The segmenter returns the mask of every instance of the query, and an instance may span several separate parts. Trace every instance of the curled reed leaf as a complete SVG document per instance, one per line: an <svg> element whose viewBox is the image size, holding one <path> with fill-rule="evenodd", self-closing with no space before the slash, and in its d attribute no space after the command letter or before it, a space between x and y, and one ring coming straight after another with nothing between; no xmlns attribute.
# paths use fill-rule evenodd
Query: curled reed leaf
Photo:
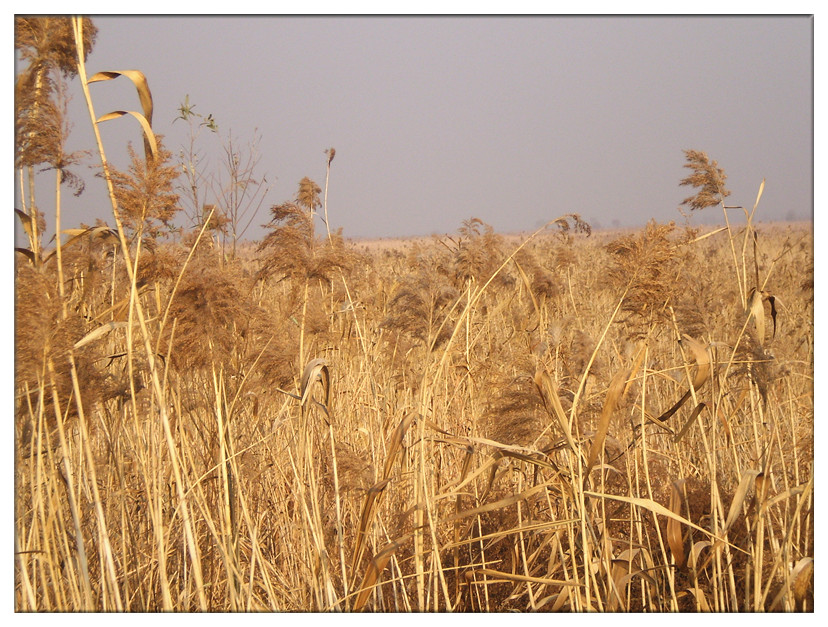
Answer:
<svg viewBox="0 0 828 627"><path fill-rule="evenodd" d="M708 602L704 591L697 587L687 588L687 592L693 596L696 601L698 605L699 610L703 612L709 612L713 611Z"/></svg>
<svg viewBox="0 0 828 627"><path fill-rule="evenodd" d="M753 288L749 294L747 309L747 317L753 319L756 332L756 338L761 346L765 343L765 312L764 303L768 302L770 305L773 328L773 336L775 339L777 328L777 320L776 297L768 292Z"/></svg>
<svg viewBox="0 0 828 627"><path fill-rule="evenodd" d="M675 518L670 518L667 522L666 532L668 544L675 560L676 565L679 569L684 566L686 559L682 529L681 525ZM685 480L673 481L672 485L669 510L680 516L684 500L683 493Z"/></svg>
<svg viewBox="0 0 828 627"><path fill-rule="evenodd" d="M74 344L74 348L78 349L102 337L111 331L120 328L126 327L128 323L124 322L111 321L95 329L86 335L80 340Z"/></svg>
<svg viewBox="0 0 828 627"><path fill-rule="evenodd" d="M587 460L586 469L584 475L588 476L598 457L603 447L609 428L611 418L622 397L627 381L629 370L619 370L613 378L609 386L599 420L598 429L591 445Z"/></svg>
<svg viewBox="0 0 828 627"><path fill-rule="evenodd" d="M301 405L305 407L310 397L311 391L314 383L320 382L323 388L324 398L323 406L326 412L329 410L330 390L330 376L327 361L321 358L316 358L307 364L303 372L300 385L301 401Z"/></svg>
<svg viewBox="0 0 828 627"><path fill-rule="evenodd" d="M416 413L409 413L399 424L390 438L386 460L384 467L382 480L369 489L362 507L359 526L356 535L352 564L352 572L356 572L364 552L367 535L373 522L373 518L382 495L391 478L390 474L407 431L418 417ZM377 569L377 576L384 566L378 563L372 562L363 582L363 592L366 586L370 587L374 583L365 583L370 580L371 569Z"/></svg>
<svg viewBox="0 0 828 627"><path fill-rule="evenodd" d="M145 141L145 156L148 161L158 158L158 149L156 137L152 130L150 122L141 113L134 111L116 110L101 116L97 121L98 123L118 118L126 115L130 115L136 119L141 125Z"/></svg>
<svg viewBox="0 0 828 627"><path fill-rule="evenodd" d="M353 611L361 611L365 605L374 586L388 563L395 552L410 538L412 534L406 534L405 536L398 538L384 546L370 561L364 577L359 587L356 600L354 604Z"/></svg>
<svg viewBox="0 0 828 627"><path fill-rule="evenodd" d="M584 495L597 498L605 498L631 504L638 507L642 507L651 511L656 514L663 515L669 519L673 519L680 523L693 528L716 540L720 540L709 531L676 514L667 508L651 499L598 493L591 491L583 491Z"/></svg>
<svg viewBox="0 0 828 627"><path fill-rule="evenodd" d="M576 453L581 452L575 442L571 432L569 423L562 405L558 396L557 389L553 380L545 369L538 369L533 379L548 414L557 420L562 431L571 450Z"/></svg>
<svg viewBox="0 0 828 627"><path fill-rule="evenodd" d="M142 108L142 113L134 112L115 111L100 118L98 122L117 117L128 113L134 116L141 124L144 134L145 157L147 161L153 160L158 157L157 141L152 130L153 100L146 77L140 70L124 70L122 71L108 71L98 72L87 80L87 84L108 80L112 80L120 76L124 76L130 79L135 85Z"/></svg>
<svg viewBox="0 0 828 627"><path fill-rule="evenodd" d="M733 497L723 531L727 532L731 527L738 517L741 511L741 507L745 500L749 491L753 485L760 472L759 470L749 470L743 473L740 483Z"/></svg>
<svg viewBox="0 0 828 627"><path fill-rule="evenodd" d="M153 100L146 77L141 71L135 70L125 70L121 71L106 71L98 72L87 80L87 84L108 80L112 80L120 76L124 76L130 79L135 85L143 111L143 115L150 125L152 124L153 108Z"/></svg>
<svg viewBox="0 0 828 627"><path fill-rule="evenodd" d="M808 590L813 585L814 557L804 557L799 560L794 567L791 573L791 579L793 583L793 590L795 602L799 611L804 611L804 605Z"/></svg>
<svg viewBox="0 0 828 627"><path fill-rule="evenodd" d="M675 404L658 418L661 423L672 417L691 396L693 391L697 391L710 377L711 370L710 355L705 345L684 333L682 341L689 347L696 366L696 371L693 377L692 390L688 390Z"/></svg>

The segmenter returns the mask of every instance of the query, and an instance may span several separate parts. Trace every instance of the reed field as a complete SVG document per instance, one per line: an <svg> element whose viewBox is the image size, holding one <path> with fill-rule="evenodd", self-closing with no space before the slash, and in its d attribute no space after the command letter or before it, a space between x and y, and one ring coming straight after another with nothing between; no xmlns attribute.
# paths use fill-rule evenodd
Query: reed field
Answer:
<svg viewBox="0 0 828 627"><path fill-rule="evenodd" d="M755 198L730 201L724 168L698 150L685 150L685 218L623 231L595 231L578 215L564 211L535 233L506 236L472 216L447 235L373 245L328 229L327 183L299 180L295 197L263 209L257 220L268 223L266 235L254 243L235 237L239 216L216 205L195 206L201 219L170 237L168 227L187 199L180 187L181 166L151 129L152 101L141 72L87 75L83 64L96 32L89 19L37 18L16 22L16 44L31 55L39 28L65 36L45 65L30 64L18 77L16 153L20 188L15 207L28 241L15 252L15 497L14 598L17 611L531 612L814 611L814 242L812 225L762 222L762 181ZM92 226L72 224L60 212L61 187L73 182L57 100L59 71L78 76L93 120L118 125L121 112L97 113L87 85L104 80L133 81L142 101L144 134L126 172L109 165L100 139L95 151L111 199L112 220ZM29 181L32 176L55 176L55 196L31 204ZM721 227L692 227L692 213L720 212ZM62 236L49 244L42 235L47 219ZM332 148L325 152L326 173L337 166Z"/></svg>

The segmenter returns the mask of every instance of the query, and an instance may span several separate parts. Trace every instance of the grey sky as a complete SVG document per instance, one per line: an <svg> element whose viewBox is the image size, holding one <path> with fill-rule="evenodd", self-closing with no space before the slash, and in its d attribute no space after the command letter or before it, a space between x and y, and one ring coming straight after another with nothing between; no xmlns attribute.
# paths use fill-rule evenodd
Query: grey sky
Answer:
<svg viewBox="0 0 828 627"><path fill-rule="evenodd" d="M261 133L259 174L266 174L273 186L247 237L260 238L269 206L292 198L303 175L325 185L325 148L336 147L327 204L332 224L354 238L454 232L465 218L476 216L501 231L526 230L571 211L599 226L644 224L648 218L683 220L676 207L693 191L677 185L686 174L682 149L704 150L727 171L731 204L752 207L762 178L768 179L757 215L760 220L811 219L813 198L812 18L802 17L222 17L92 17L100 31L87 71L138 69L146 74L155 101L154 128L174 154L187 143L187 126L173 121L186 94L201 114L212 114L225 138L230 131L240 147ZM82 170L88 189L79 199L64 197L64 222L68 227L100 217L112 222L101 180ZM132 84L123 79L91 86L97 112L139 108ZM141 147L137 124L124 118L101 125L107 152L122 168L125 142ZM70 149L94 148L81 90L75 80L70 114L75 122ZM205 154L207 172L218 172L220 138L203 133L197 145ZM693 221L721 221L721 210L711 207ZM41 208L50 216L48 191L40 191Z"/></svg>

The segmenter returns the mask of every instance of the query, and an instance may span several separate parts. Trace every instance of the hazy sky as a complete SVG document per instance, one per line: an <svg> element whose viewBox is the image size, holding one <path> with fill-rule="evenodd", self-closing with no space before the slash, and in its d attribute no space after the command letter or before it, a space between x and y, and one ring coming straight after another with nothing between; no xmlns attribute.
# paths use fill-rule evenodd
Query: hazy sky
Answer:
<svg viewBox="0 0 828 627"><path fill-rule="evenodd" d="M154 99L153 127L174 154L188 145L188 127L175 119L187 95L198 113L214 115L220 134L201 133L197 141L206 174L219 174L222 142L230 135L242 149L260 134L258 175L265 175L272 187L247 237L259 238L270 206L293 198L301 177L308 176L324 187L326 148L335 147L328 201L331 223L353 237L395 236L453 232L472 215L502 231L526 230L573 211L597 226L640 225L650 219L683 221L677 207L693 190L677 185L685 175L683 148L704 150L728 173L729 204L752 207L762 178L767 184L756 216L761 220L813 217L813 19L808 17L302 17L92 17L100 32L87 64L88 71L138 69L146 74ZM82 170L88 189L78 200L64 194L64 223L71 226L101 217L113 224L101 180ZM140 109L132 85L124 78L91 86L97 116L116 109ZM100 125L108 155L123 168L126 141L142 146L136 121L125 118ZM74 125L70 149L91 149L94 145L82 92L74 80L70 110ZM711 207L693 221L722 221L721 209ZM45 191L39 191L42 210L52 212L49 176Z"/></svg>

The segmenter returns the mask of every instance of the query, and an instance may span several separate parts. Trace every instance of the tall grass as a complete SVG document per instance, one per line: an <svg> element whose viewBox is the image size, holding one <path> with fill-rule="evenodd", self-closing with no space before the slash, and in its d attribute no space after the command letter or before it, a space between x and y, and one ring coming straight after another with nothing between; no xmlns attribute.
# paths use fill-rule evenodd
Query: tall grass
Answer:
<svg viewBox="0 0 828 627"><path fill-rule="evenodd" d="M328 151L325 191L304 178L295 199L272 207L268 236L227 259L205 234L210 221L175 244L160 242L157 228L174 204L167 152L144 115L147 149L126 175L112 171L99 144L103 172L112 192L114 225L73 230L58 255L34 246L16 256L15 605L19 611L740 611L813 610L813 236L809 229L761 225L753 212L712 232L653 222L637 232L593 233L578 215L566 215L517 242L470 218L455 234L388 250L361 248L328 229L318 238L312 221L318 208L326 214L327 183L334 152ZM706 185L724 181L718 166L691 150L687 163L702 174L688 183L720 200ZM81 82L86 87L82 23L74 21Z"/></svg>

